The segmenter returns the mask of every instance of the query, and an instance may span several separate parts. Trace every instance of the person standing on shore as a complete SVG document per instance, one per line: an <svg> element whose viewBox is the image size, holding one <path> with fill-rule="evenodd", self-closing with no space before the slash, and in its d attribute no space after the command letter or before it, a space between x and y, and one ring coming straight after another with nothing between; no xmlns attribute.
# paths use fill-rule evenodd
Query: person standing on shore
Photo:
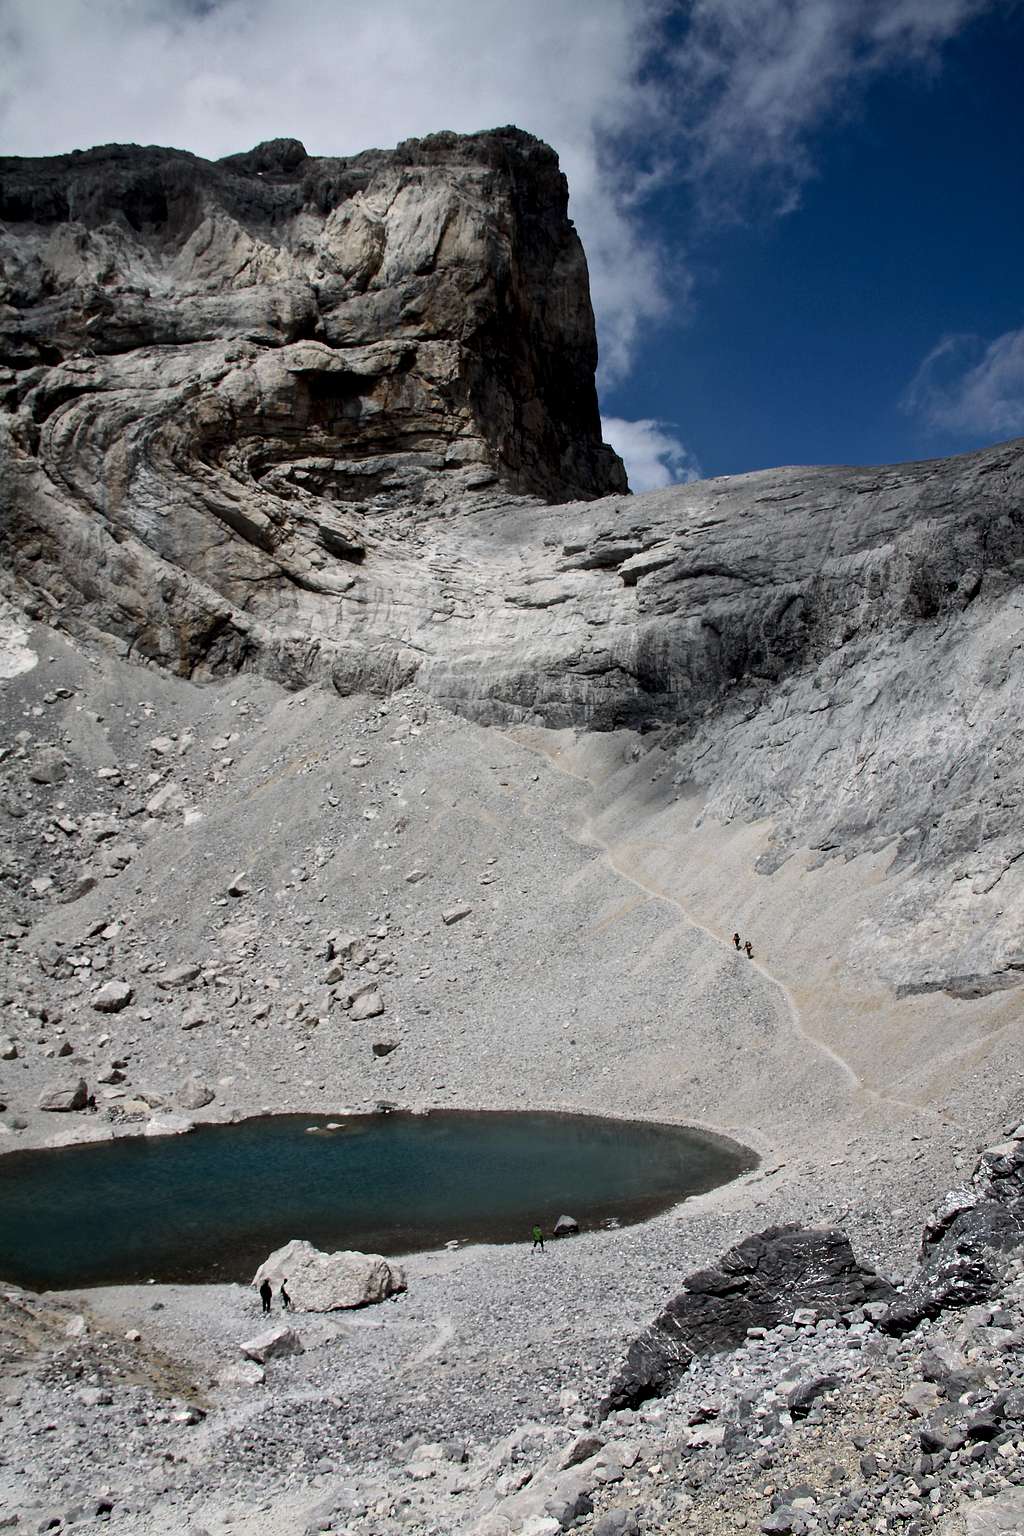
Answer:
<svg viewBox="0 0 1024 1536"><path fill-rule="evenodd" d="M544 1250L544 1239L542 1230L540 1226L535 1224L532 1229L532 1235L533 1243L531 1252L537 1251L538 1246L543 1254Z"/></svg>
<svg viewBox="0 0 1024 1536"><path fill-rule="evenodd" d="M280 1297L283 1310L287 1312L292 1310L292 1306L291 1299L286 1290L286 1276L282 1280L280 1288Z"/></svg>
<svg viewBox="0 0 1024 1536"><path fill-rule="evenodd" d="M262 1304L262 1311L265 1316L271 1312L272 1288L269 1280L264 1278L259 1288L259 1292Z"/></svg>
<svg viewBox="0 0 1024 1536"><path fill-rule="evenodd" d="M733 939L734 947L738 952L741 948L741 939L738 932L734 932Z"/></svg>

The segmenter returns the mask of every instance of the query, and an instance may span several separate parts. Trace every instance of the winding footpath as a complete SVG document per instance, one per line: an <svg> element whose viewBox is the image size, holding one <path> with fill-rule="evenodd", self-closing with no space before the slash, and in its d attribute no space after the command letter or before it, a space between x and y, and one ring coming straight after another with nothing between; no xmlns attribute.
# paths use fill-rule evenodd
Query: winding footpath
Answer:
<svg viewBox="0 0 1024 1536"><path fill-rule="evenodd" d="M750 962L771 987L775 988L785 1001L791 1033L806 1045L827 1059L840 1073L851 1093L861 1095L874 1102L914 1114L938 1118L936 1111L928 1107L881 1092L868 1086L846 1059L822 1040L812 1035L804 1028L798 1007L789 988L757 959ZM665 902L676 910L688 926L702 933L724 948L731 947L731 938L705 925L677 898L626 866L613 845L601 837L594 828L594 818L590 818L573 834L582 845L597 849L612 871L654 900ZM512 734L510 739L534 754L542 757L561 773L593 791L592 782L560 761L561 756Z"/></svg>

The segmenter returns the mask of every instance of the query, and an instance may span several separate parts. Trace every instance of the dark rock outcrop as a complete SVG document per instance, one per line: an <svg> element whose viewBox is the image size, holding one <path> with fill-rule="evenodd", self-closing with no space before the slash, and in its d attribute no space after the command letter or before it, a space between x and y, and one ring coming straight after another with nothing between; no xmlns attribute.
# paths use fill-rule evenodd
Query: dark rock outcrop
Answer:
<svg viewBox="0 0 1024 1536"><path fill-rule="evenodd" d="M1005 1255L1024 1247L1024 1142L1015 1140L982 1152L968 1189L953 1192L926 1225L923 1234L920 1265L903 1294L894 1301L878 1326L894 1336L909 1332L926 1319L934 1319L944 1311L981 1303L996 1293L1003 1274Z"/></svg>
<svg viewBox="0 0 1024 1536"><path fill-rule="evenodd" d="M805 1228L794 1224L766 1229L745 1239L725 1254L716 1267L692 1273L648 1329L630 1345L623 1365L600 1404L602 1416L619 1408L635 1408L650 1398L663 1395L675 1385L694 1357L736 1348L752 1327L770 1328L791 1318L796 1308L809 1307L822 1316L836 1317L868 1302L887 1300L893 1288L870 1268L858 1262L842 1230Z"/></svg>

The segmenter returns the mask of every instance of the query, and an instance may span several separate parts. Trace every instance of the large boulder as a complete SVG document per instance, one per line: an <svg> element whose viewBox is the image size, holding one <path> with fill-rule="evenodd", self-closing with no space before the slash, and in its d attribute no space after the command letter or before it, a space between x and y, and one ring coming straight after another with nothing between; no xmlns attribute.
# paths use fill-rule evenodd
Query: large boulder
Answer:
<svg viewBox="0 0 1024 1536"><path fill-rule="evenodd" d="M1016 1139L982 1151L969 1186L951 1192L924 1226L920 1263L904 1293L895 1300L878 1324L884 1331L897 1336L911 1331L926 1319L935 1319L944 1311L982 1303L997 1292L1005 1265L1005 1255L1024 1246L1024 1143Z"/></svg>
<svg viewBox="0 0 1024 1536"><path fill-rule="evenodd" d="M258 1287L267 1278L277 1290L284 1280L293 1305L297 1310L319 1312L360 1307L381 1301L406 1289L404 1269L380 1255L361 1253L357 1251L322 1252L307 1241L295 1239L271 1254L253 1278L253 1285Z"/></svg>
<svg viewBox="0 0 1024 1536"><path fill-rule="evenodd" d="M38 1109L50 1112L66 1112L84 1110L87 1106L89 1098L87 1084L84 1078L79 1078L77 1082L53 1085L42 1092L38 1101Z"/></svg>
<svg viewBox="0 0 1024 1536"><path fill-rule="evenodd" d="M650 1326L629 1347L625 1361L601 1403L602 1416L618 1408L635 1408L646 1400L672 1390L694 1357L737 1348L751 1327L770 1328L789 1320L796 1308L811 1308L821 1316L836 1316L866 1303L890 1300L893 1288L869 1267L858 1262L846 1234L838 1229L807 1229L791 1223L752 1234L727 1252L715 1267L694 1272Z"/></svg>

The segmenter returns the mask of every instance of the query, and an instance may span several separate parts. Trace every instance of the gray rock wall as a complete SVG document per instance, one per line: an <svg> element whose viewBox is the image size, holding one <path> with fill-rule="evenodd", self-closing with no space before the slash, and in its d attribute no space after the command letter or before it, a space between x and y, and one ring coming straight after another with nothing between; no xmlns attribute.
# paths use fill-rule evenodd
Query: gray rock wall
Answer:
<svg viewBox="0 0 1024 1536"><path fill-rule="evenodd" d="M7 574L29 612L196 679L253 669L290 684L327 680L343 695L418 685L476 722L652 732L671 759L678 791L699 796L705 819L769 824L762 875L798 854L812 862L882 853L890 866L878 920L850 939L850 954L897 989L972 997L1015 985L1024 974L1020 662L1024 443L959 458L876 469L774 469L627 498L620 463L600 441L593 373L596 352L583 253L566 213L566 188L552 151L514 128L462 137L446 134L345 160L310 159L295 141L278 141L213 165L175 151L110 147L48 161L0 161L0 451Z"/></svg>

